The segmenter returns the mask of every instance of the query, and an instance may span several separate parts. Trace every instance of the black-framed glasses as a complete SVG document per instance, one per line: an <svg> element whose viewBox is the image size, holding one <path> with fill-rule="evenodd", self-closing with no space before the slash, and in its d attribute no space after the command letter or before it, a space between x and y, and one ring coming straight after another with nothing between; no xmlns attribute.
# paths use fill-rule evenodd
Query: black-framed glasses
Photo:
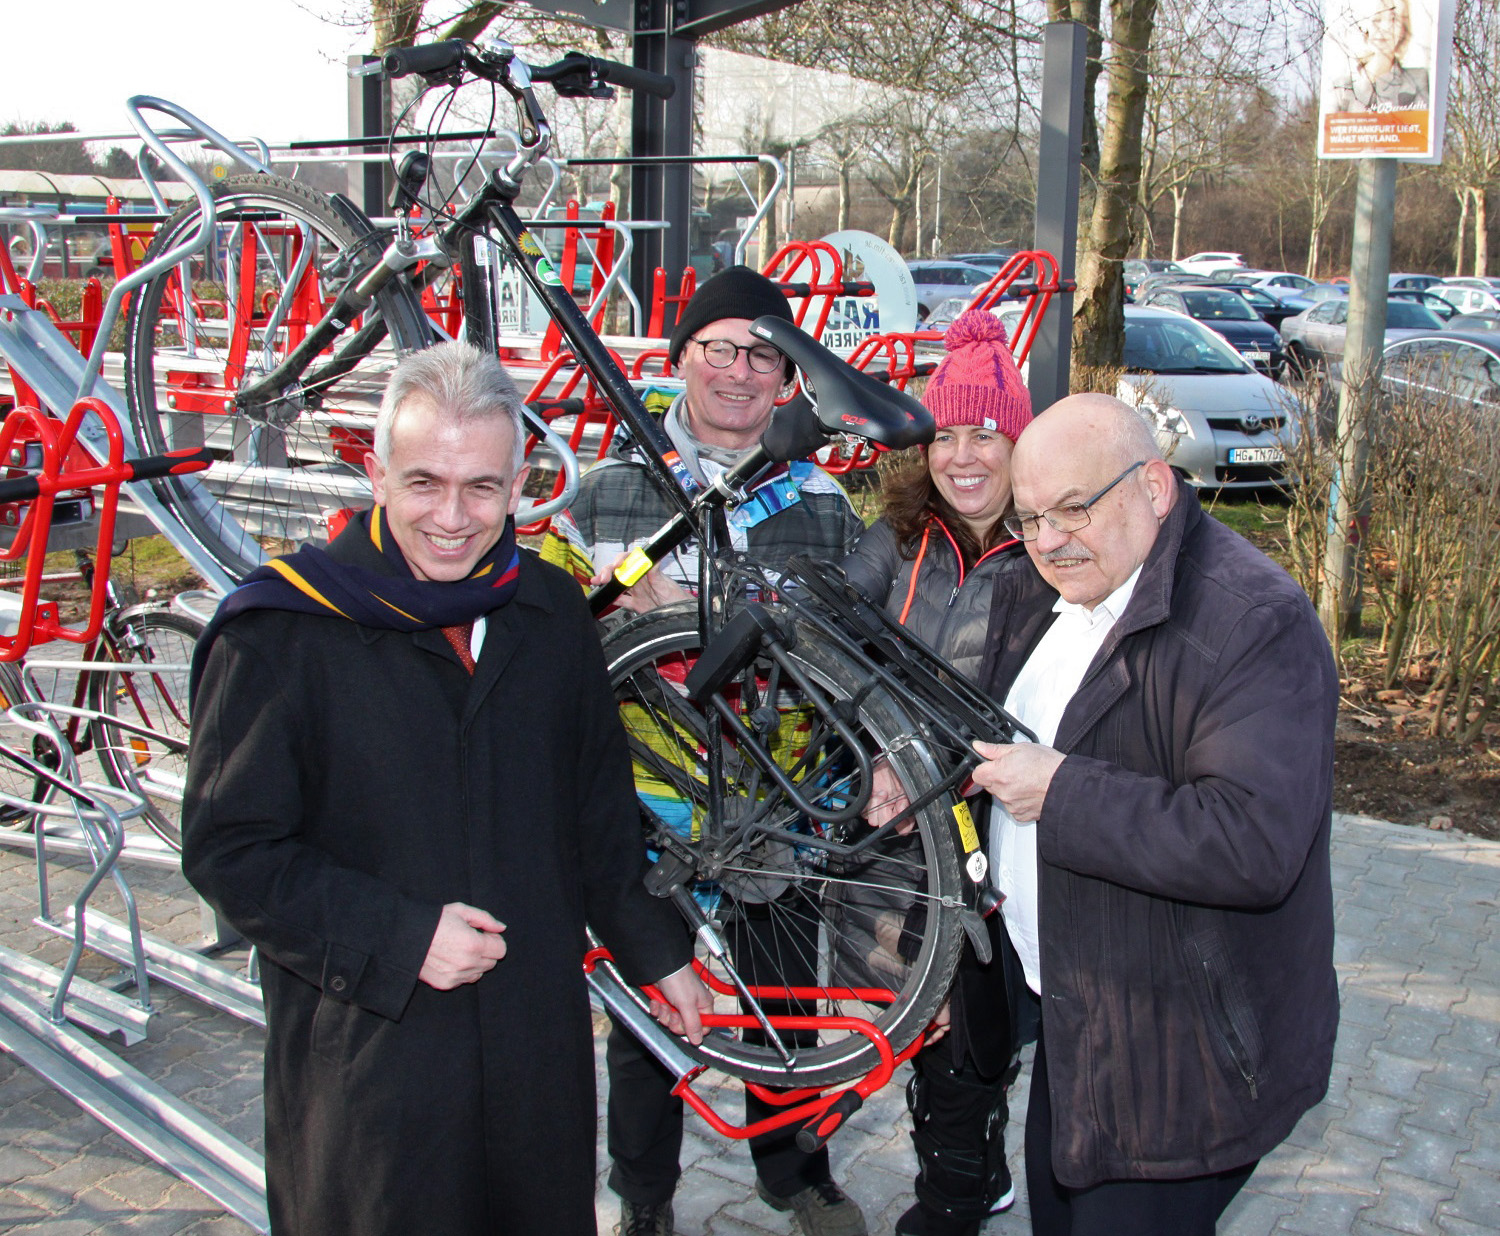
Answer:
<svg viewBox="0 0 1500 1236"><path fill-rule="evenodd" d="M780 351L768 344L738 345L727 340L703 339L690 336L690 341L699 344L708 364L714 368L725 369L732 367L741 352L745 353L750 367L753 371L764 374L773 372L784 365L784 357Z"/></svg>
<svg viewBox="0 0 1500 1236"><path fill-rule="evenodd" d="M1067 533L1079 530L1091 522L1090 509L1110 491L1136 469L1145 465L1146 460L1137 460L1085 501L1058 505L1033 516L1006 516L1002 522L1008 532L1023 541L1035 541L1043 518L1056 531Z"/></svg>

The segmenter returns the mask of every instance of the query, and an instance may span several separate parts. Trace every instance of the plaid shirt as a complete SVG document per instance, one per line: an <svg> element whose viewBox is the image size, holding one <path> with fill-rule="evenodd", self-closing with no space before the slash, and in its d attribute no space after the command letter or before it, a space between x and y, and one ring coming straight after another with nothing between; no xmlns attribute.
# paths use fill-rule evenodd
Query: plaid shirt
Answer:
<svg viewBox="0 0 1500 1236"><path fill-rule="evenodd" d="M810 464L796 464L756 485L749 502L729 514L731 545L761 566L776 569L796 554L838 562L864 527L843 489L831 476ZM568 511L554 517L540 554L543 558L565 568L584 581L654 535L676 512L642 465L626 458L601 460L584 474L577 497ZM684 400L680 395L664 417L663 426L688 468L702 484L710 484L725 468L701 456L683 421ZM659 565L668 577L695 593L699 582L697 540L689 539Z"/></svg>

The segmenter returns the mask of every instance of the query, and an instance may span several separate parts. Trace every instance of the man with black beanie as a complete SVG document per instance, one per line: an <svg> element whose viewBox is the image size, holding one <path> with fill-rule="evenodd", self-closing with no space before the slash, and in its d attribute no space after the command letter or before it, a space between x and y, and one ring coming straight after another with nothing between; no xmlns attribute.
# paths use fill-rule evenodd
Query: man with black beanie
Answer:
<svg viewBox="0 0 1500 1236"><path fill-rule="evenodd" d="M749 333L752 321L767 314L793 320L786 297L774 282L744 266L733 266L707 280L688 303L669 341L669 356L686 387L666 411L662 425L687 468L707 487L757 443L791 374L781 353ZM684 1112L667 1074L627 1030L615 1025L608 1042L610 1187L622 1197L621 1236L663 1236L673 1231L672 1198L678 1178ZM810 462L796 462L761 482L728 521L732 546L765 567L778 567L795 553L838 562L863 526L840 485ZM603 460L586 473L570 511L554 519L542 556L572 569L581 580L599 579L631 548L648 540L674 512L640 464L625 453ZM782 1131L751 1139L759 1196L775 1209L792 1212L805 1236L863 1236L867 1229L859 1209L832 1180L826 1148L810 1156L797 1150L792 1132ZM689 596L698 586L698 545L689 540L621 598L621 607L639 612ZM783 938L782 915L727 926L732 935L744 932L743 950L797 966L806 946ZM746 1093L747 1120L754 1122L779 1110ZM812 983L813 974L756 975L761 983Z"/></svg>

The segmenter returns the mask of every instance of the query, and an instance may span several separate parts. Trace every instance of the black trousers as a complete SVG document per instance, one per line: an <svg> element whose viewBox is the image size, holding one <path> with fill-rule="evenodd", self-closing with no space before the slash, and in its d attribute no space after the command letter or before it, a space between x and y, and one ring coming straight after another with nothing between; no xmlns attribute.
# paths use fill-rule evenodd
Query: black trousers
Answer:
<svg viewBox="0 0 1500 1236"><path fill-rule="evenodd" d="M1258 1161L1223 1173L1178 1180L1109 1180L1086 1189L1071 1189L1059 1184L1053 1173L1051 1142L1052 1115L1045 1055L1039 1035L1033 1071L1026 1125L1026 1172L1033 1236L1214 1236L1219 1217L1253 1172Z"/></svg>
<svg viewBox="0 0 1500 1236"><path fill-rule="evenodd" d="M671 1094L672 1077L626 1028L614 1023L608 1039L606 1057L609 1085L607 1105L607 1146L612 1162L608 1186L625 1200L638 1205L661 1204L671 1199L681 1172L679 1161L683 1129L683 1102ZM750 984L805 986L816 985L816 959L810 951L818 936L805 925L816 917L817 906L796 889L779 900L774 910L748 906L725 923L726 939L742 977ZM760 1181L773 1196L787 1197L831 1178L827 1147L808 1156L795 1147L796 1124L750 1139L750 1149ZM745 1118L750 1124L783 1110L745 1091ZM767 1002L766 1011L773 1014L804 1011L785 1003ZM755 1041L755 1032L746 1031L746 1040Z"/></svg>

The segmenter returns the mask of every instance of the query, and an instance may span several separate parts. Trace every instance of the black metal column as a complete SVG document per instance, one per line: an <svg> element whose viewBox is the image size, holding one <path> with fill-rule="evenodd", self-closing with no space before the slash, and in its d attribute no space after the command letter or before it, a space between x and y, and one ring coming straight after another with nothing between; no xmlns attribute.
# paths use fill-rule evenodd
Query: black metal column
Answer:
<svg viewBox="0 0 1500 1236"><path fill-rule="evenodd" d="M668 33L687 18L687 0L636 0L633 39L633 64L672 77L678 85L672 98L664 101L637 91L632 99L632 154L638 158L692 154L693 130L694 42ZM689 263L692 208L692 170L686 165L665 167L638 165L632 169L631 220L666 220L670 225L665 232L649 231L636 233L630 275L631 283L642 303L649 304L653 272L659 266L666 270L670 292Z"/></svg>
<svg viewBox="0 0 1500 1236"><path fill-rule="evenodd" d="M385 133L385 108L382 103L389 84L380 76L350 77L348 86L349 118L348 132L354 138L381 136ZM348 195L371 217L387 214L385 163L373 161L351 162L348 166ZM354 54L348 57L347 63L350 68L357 68L380 58L371 55ZM371 154L371 148L351 146L350 154Z"/></svg>
<svg viewBox="0 0 1500 1236"><path fill-rule="evenodd" d="M1033 245L1057 256L1060 279L1071 282L1075 275L1084 107L1083 91L1087 30L1080 22L1055 22L1045 26L1040 142ZM1061 293L1040 327L1030 353L1028 384L1034 409L1038 414L1069 393L1073 293Z"/></svg>

